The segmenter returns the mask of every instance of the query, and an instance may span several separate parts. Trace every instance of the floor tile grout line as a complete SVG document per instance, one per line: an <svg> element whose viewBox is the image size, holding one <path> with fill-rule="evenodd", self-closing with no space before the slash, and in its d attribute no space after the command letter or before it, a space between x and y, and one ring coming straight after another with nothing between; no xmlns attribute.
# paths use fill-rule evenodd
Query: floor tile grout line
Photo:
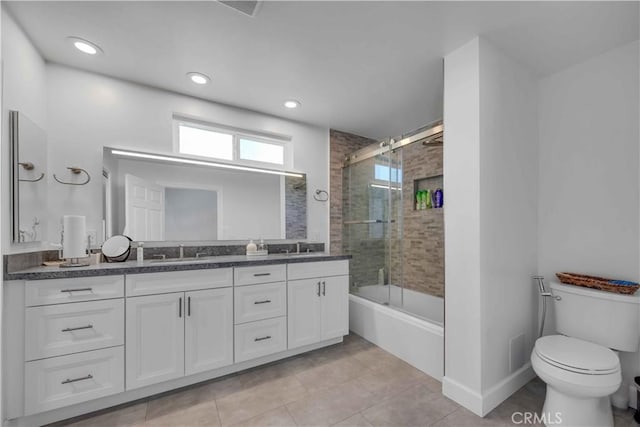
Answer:
<svg viewBox="0 0 640 427"><path fill-rule="evenodd" d="M288 406L290 404L285 404L287 405L284 405L287 412L290 416L296 426L299 426L300 424L299 422L294 415L290 410Z"/></svg>
<svg viewBox="0 0 640 427"><path fill-rule="evenodd" d="M297 421L289 409L286 403L284 406L284 408L285 410L289 416L293 421L296 426L300 426L299 425Z"/></svg>

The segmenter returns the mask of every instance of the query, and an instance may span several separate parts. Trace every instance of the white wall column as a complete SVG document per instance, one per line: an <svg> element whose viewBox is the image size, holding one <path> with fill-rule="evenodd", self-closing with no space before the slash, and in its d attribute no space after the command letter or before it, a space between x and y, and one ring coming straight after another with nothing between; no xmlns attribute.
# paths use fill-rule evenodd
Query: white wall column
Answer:
<svg viewBox="0 0 640 427"><path fill-rule="evenodd" d="M444 167L447 204L445 211L445 263L446 267L445 330L445 376L442 387L445 394L479 415L486 414L533 377L528 358L535 339L537 295L531 279L537 268L537 85L536 78L527 70L482 39L476 38L445 57L445 89L444 114L445 130Z"/></svg>

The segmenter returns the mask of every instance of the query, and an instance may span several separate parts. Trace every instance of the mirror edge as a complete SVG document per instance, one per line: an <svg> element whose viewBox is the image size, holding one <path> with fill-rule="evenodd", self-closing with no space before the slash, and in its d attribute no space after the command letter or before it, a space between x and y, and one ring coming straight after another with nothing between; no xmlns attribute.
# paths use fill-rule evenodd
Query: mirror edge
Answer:
<svg viewBox="0 0 640 427"><path fill-rule="evenodd" d="M9 110L9 134L10 166L11 182L10 189L11 211L11 221L12 243L20 243L19 230L19 179L18 175L19 171L18 164L19 160L18 156L19 130L19 111L13 110Z"/></svg>

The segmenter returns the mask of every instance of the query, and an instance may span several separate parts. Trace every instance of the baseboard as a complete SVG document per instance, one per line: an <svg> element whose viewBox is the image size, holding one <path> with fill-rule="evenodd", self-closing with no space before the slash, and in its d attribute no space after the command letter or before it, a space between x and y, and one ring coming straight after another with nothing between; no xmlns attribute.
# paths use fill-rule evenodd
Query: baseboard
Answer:
<svg viewBox="0 0 640 427"><path fill-rule="evenodd" d="M486 415L514 393L530 381L536 377L529 361L524 366L483 393L482 404L482 416Z"/></svg>
<svg viewBox="0 0 640 427"><path fill-rule="evenodd" d="M515 392L535 377L535 374L532 369L530 363L527 364L483 393L481 394L454 380L446 376L443 379L443 394L477 415L483 417L494 409Z"/></svg>
<svg viewBox="0 0 640 427"><path fill-rule="evenodd" d="M445 375L442 382L442 391L443 395L453 400L479 416L483 416L482 411L483 406L482 401L482 395Z"/></svg>

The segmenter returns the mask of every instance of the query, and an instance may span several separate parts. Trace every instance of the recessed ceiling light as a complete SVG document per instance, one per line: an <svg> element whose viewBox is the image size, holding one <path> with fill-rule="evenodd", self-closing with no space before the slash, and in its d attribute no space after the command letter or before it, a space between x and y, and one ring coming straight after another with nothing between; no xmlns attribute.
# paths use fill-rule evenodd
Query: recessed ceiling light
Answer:
<svg viewBox="0 0 640 427"><path fill-rule="evenodd" d="M190 72L188 73L187 74L188 78L194 83L201 85L207 84L210 80L210 78L206 75L201 73L195 72Z"/></svg>
<svg viewBox="0 0 640 427"><path fill-rule="evenodd" d="M77 49L86 54L93 55L97 54L102 53L102 49L97 45L89 41L76 37L68 37L68 39L73 45Z"/></svg>
<svg viewBox="0 0 640 427"><path fill-rule="evenodd" d="M290 109L294 109L300 106L301 104L299 101L295 100L288 100L284 102L284 105L285 107Z"/></svg>

